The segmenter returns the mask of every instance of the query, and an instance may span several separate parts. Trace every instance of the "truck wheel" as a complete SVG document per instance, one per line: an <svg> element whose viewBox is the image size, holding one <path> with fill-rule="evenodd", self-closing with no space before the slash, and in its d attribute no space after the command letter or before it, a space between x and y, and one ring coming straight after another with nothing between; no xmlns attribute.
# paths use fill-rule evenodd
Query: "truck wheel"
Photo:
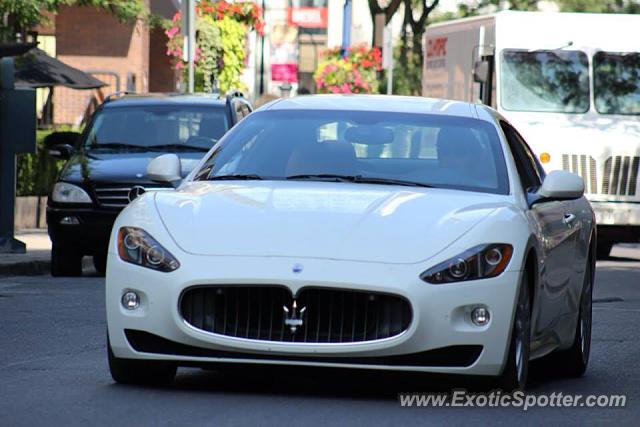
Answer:
<svg viewBox="0 0 640 427"><path fill-rule="evenodd" d="M107 341L108 355L108 362L111 375L114 381L124 384L149 385L169 385L175 377L177 370L177 366L169 362L125 359L115 357L112 351L109 340Z"/></svg>
<svg viewBox="0 0 640 427"><path fill-rule="evenodd" d="M51 256L51 275L55 277L74 277L81 276L82 272L82 255L71 250L54 244L52 247Z"/></svg>
<svg viewBox="0 0 640 427"><path fill-rule="evenodd" d="M596 255L597 259L604 259L608 258L612 249L613 243L605 241L601 242L597 242L596 251Z"/></svg>
<svg viewBox="0 0 640 427"><path fill-rule="evenodd" d="M106 253L98 253L93 255L93 264L95 269L99 276L105 276L106 273L107 255Z"/></svg>

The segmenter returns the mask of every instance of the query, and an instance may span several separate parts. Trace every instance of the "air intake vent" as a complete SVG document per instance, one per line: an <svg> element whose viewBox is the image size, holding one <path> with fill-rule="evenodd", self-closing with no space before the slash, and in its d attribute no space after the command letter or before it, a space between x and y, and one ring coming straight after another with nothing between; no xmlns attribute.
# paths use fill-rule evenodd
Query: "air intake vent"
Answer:
<svg viewBox="0 0 640 427"><path fill-rule="evenodd" d="M596 163L593 157L587 155L563 154L562 159L563 169L577 174L583 178L585 185L585 192L595 194L597 193L597 180Z"/></svg>
<svg viewBox="0 0 640 427"><path fill-rule="evenodd" d="M614 156L607 159L604 166L604 173L602 189L602 194L611 195L630 196L634 196L636 192L638 169L640 162L640 157L620 156Z"/></svg>

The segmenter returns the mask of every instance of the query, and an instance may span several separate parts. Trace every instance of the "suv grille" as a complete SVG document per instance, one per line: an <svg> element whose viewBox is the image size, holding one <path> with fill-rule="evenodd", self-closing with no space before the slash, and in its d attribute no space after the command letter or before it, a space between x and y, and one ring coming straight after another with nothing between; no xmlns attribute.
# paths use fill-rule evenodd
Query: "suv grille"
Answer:
<svg viewBox="0 0 640 427"><path fill-rule="evenodd" d="M180 313L187 323L198 329L222 335L250 339L285 342L340 343L371 341L395 336L406 330L411 322L412 314L408 300L395 295L349 290L322 288L303 288L296 298L298 313L306 307L301 316L302 322L293 333L290 325L285 325L285 320L291 317L293 298L289 290L281 286L235 286L205 286L188 289L183 293L180 304ZM283 307L289 310L288 315Z"/></svg>
<svg viewBox="0 0 640 427"><path fill-rule="evenodd" d="M100 206L108 208L115 208L122 209L130 202L129 198L129 194L132 188L136 186L140 187L147 191L169 190L173 187L168 187L157 184L113 184L105 185L97 184L94 189L97 200Z"/></svg>

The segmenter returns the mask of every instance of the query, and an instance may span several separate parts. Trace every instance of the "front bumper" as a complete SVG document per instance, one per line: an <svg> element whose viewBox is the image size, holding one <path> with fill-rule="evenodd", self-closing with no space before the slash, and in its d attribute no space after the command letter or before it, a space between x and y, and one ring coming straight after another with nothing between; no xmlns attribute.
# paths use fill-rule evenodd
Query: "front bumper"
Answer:
<svg viewBox="0 0 640 427"><path fill-rule="evenodd" d="M106 299L108 330L112 349L116 357L135 359L172 360L182 364L233 363L250 363L320 366L434 372L482 375L497 375L501 373L506 357L520 272L509 270L496 278L445 285L431 285L420 281L416 265L397 265L361 262L273 257L225 257L189 256L180 258L181 268L171 273L161 273L122 262L115 253L109 253L107 272ZM408 299L414 313L407 331L393 337L372 341L348 343L301 343L254 340L218 335L196 329L185 322L179 313L178 302L183 289L204 284L272 285L277 284L289 288L294 295L303 287L339 288L396 294ZM470 322L470 310L477 305L487 306L492 314L487 326L477 327ZM121 306L120 299L127 290L134 290L140 295L141 303L139 309L128 311ZM292 273L294 263L304 263L304 271L299 274ZM473 352L477 354L466 363L464 357L455 357Z"/></svg>
<svg viewBox="0 0 640 427"><path fill-rule="evenodd" d="M596 201L590 201L596 217L596 221L599 226L635 226L640 227L640 203L624 202L618 202Z"/></svg>
<svg viewBox="0 0 640 427"><path fill-rule="evenodd" d="M57 207L47 206L47 218L48 232L53 244L71 248L83 254L106 253L112 228L119 211L113 210L101 210L90 207L75 208L71 207ZM61 224L61 220L65 217L72 217L77 218L79 224Z"/></svg>

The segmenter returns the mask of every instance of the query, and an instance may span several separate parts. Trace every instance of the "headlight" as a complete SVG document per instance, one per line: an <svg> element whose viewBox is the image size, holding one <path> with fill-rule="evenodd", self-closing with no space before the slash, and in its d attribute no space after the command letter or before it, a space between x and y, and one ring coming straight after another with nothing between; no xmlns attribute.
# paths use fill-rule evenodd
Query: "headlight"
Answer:
<svg viewBox="0 0 640 427"><path fill-rule="evenodd" d="M488 278L497 276L503 272L509 263L513 250L512 246L508 244L489 244L474 247L464 252L459 255L437 265L422 273L420 277L424 281L435 284L439 284L480 279Z"/></svg>
<svg viewBox="0 0 640 427"><path fill-rule="evenodd" d="M59 182L54 185L52 193L52 198L54 202L67 203L91 203L92 201L90 197L85 190L80 187L79 186L64 182Z"/></svg>
<svg viewBox="0 0 640 427"><path fill-rule="evenodd" d="M117 245L119 257L124 261L141 266L163 272L170 272L176 270L180 265L173 255L161 246L158 242L142 229L134 227L121 227L118 232L118 236Z"/></svg>

